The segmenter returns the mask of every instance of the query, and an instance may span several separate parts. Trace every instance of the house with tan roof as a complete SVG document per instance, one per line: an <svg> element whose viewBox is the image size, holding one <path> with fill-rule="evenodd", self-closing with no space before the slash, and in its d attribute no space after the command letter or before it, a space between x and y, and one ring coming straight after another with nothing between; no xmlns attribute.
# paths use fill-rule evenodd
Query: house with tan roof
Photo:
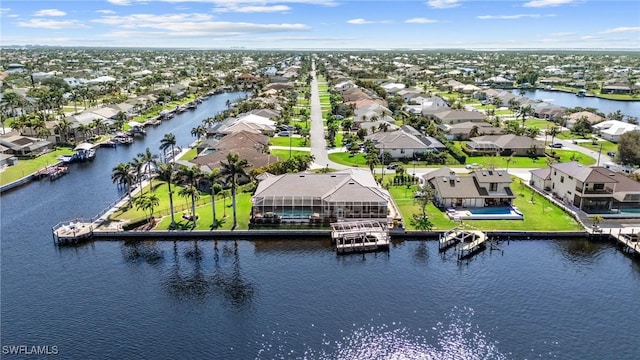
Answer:
<svg viewBox="0 0 640 360"><path fill-rule="evenodd" d="M552 164L550 168L532 170L530 183L534 188L552 193L556 197L588 213L618 216L625 213L629 216L640 216L637 212L640 202L640 183L630 179L622 173L616 172L606 168L597 166L591 167L584 166L575 161L573 162Z"/></svg>
<svg viewBox="0 0 640 360"><path fill-rule="evenodd" d="M592 125L602 122L604 119L603 117L588 111L579 111L581 112L576 112L565 116L566 121L565 125L568 129L572 129L577 122L583 118L585 119Z"/></svg>
<svg viewBox="0 0 640 360"><path fill-rule="evenodd" d="M520 136L513 134L507 134L503 135L486 135L472 138L463 145L463 151L472 156L484 155L519 156L529 156L533 155L540 156L544 155L544 142L525 136Z"/></svg>
<svg viewBox="0 0 640 360"><path fill-rule="evenodd" d="M436 119L439 123L444 124L455 124L465 122L483 122L486 117L484 113L477 111L455 110L445 110L431 115L431 118Z"/></svg>
<svg viewBox="0 0 640 360"><path fill-rule="evenodd" d="M326 223L340 221L352 221L362 219L369 219L387 222L389 218L391 197L388 191L378 186L373 176L367 169L348 169L341 171L323 174L319 173L303 173L287 174L265 177L259 184L252 198L251 223L256 224L270 223L273 218L283 222L312 223Z"/></svg>
<svg viewBox="0 0 640 360"><path fill-rule="evenodd" d="M435 191L434 200L435 205L441 208L476 208L494 206L511 206L513 199L516 197L510 187L511 179L507 172L503 170L485 169L473 171L467 175L463 174L459 174L447 167L443 167L424 175L422 181L426 181Z"/></svg>

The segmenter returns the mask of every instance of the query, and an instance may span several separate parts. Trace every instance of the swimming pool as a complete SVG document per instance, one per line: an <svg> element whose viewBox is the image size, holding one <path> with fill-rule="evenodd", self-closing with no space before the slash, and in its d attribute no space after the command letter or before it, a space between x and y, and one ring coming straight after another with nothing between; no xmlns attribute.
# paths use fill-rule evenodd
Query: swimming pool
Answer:
<svg viewBox="0 0 640 360"><path fill-rule="evenodd" d="M483 208L477 208L471 209L468 211L472 214L477 215L481 215L490 214L494 215L498 214L499 215L503 215L510 214L512 210L511 207L485 207Z"/></svg>

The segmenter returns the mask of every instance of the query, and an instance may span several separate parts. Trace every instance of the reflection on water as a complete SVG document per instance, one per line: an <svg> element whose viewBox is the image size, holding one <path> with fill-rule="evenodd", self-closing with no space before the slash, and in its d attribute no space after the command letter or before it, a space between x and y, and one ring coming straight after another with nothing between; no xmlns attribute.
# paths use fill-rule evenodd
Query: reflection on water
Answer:
<svg viewBox="0 0 640 360"><path fill-rule="evenodd" d="M240 260L237 243L229 244L225 243L221 252L216 240L213 246L212 264L205 263L207 252L197 240L189 244L182 254L187 261L183 264L178 247L178 243L174 241L173 252L173 260L168 273L162 282L163 287L172 298L181 301L190 301L203 302L208 296L219 295L226 299L231 305L239 307L252 304L255 286L244 278L240 264ZM211 242L204 242L205 246Z"/></svg>
<svg viewBox="0 0 640 360"><path fill-rule="evenodd" d="M553 244L560 250L559 252L563 257L572 262L587 265L591 264L597 261L598 257L607 251L611 246L610 244L603 242L591 241L584 239L574 239L570 240L562 240L554 241Z"/></svg>
<svg viewBox="0 0 640 360"><path fill-rule="evenodd" d="M274 331L266 336L268 340L259 344L261 348L255 358L260 359L289 358L332 359L449 359L507 359L507 355L500 352L497 341L491 340L491 334L483 331L478 324L474 323L474 309L465 307L461 308L454 307L451 312L445 315L443 321L432 325L428 328L409 329L399 322L390 324L376 325L369 324L358 326L354 323L352 329L341 329L339 339L330 339L326 334L320 343L307 346L303 354L298 354L293 350L287 348L287 338L298 335Z"/></svg>

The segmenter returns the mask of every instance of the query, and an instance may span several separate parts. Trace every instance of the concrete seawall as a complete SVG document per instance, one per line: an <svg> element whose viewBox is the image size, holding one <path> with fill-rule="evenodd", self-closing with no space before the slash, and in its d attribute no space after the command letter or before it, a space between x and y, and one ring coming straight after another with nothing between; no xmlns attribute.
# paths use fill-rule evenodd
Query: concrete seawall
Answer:
<svg viewBox="0 0 640 360"><path fill-rule="evenodd" d="M138 240L143 241L152 239L157 241L190 240L198 239L205 240L231 240L235 239L252 240L307 239L331 239L331 230L234 230L224 230L208 231L204 230L182 231L152 231L94 231L92 239L98 241L127 241ZM487 231L486 233L490 238L507 239L536 239L583 238L590 235L585 231L547 232L501 231ZM440 231L390 231L391 240L407 240L436 239L444 232Z"/></svg>

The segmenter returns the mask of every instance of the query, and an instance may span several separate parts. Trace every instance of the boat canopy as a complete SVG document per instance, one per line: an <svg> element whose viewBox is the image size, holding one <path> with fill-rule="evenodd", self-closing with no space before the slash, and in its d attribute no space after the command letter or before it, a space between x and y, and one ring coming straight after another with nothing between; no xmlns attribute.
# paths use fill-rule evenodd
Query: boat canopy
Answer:
<svg viewBox="0 0 640 360"><path fill-rule="evenodd" d="M94 144L88 143L85 142L78 145L74 148L74 151L78 151L82 150L83 151L87 151L93 148L94 146Z"/></svg>

